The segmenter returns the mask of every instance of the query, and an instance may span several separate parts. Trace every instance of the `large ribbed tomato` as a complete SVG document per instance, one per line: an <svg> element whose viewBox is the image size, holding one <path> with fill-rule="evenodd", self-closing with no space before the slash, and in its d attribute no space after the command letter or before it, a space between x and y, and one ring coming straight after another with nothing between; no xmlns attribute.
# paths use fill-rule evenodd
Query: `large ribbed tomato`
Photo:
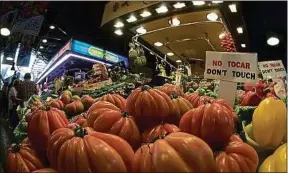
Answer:
<svg viewBox="0 0 288 173"><path fill-rule="evenodd" d="M181 118L184 114L193 108L192 104L186 99L180 96L179 96L175 93L174 93L170 95L170 96L172 100L173 106L173 110L170 115L169 118L166 119L166 123L167 122L173 123L178 125Z"/></svg>
<svg viewBox="0 0 288 173"><path fill-rule="evenodd" d="M238 121L238 117L233 108L230 106L229 105L224 99L215 99L217 100L213 100L212 102L221 104L222 105L229 109L232 113L233 115L234 121L237 122Z"/></svg>
<svg viewBox="0 0 288 173"><path fill-rule="evenodd" d="M169 84L165 84L159 88L161 91L165 93L169 96L173 93L175 93L180 96L183 97L184 95L184 93L181 87L177 85Z"/></svg>
<svg viewBox="0 0 288 173"><path fill-rule="evenodd" d="M132 172L213 172L215 169L215 164L212 150L210 148L204 141L197 137L186 133L180 132L172 133L165 137L161 137L153 143L144 145L136 151L133 162L132 168Z"/></svg>
<svg viewBox="0 0 288 173"><path fill-rule="evenodd" d="M194 108L196 108L200 106L201 105L205 104L206 102L210 102L214 100L214 99L208 96L199 94L200 93L196 92L185 96L186 99L191 103Z"/></svg>
<svg viewBox="0 0 288 173"><path fill-rule="evenodd" d="M220 152L216 157L216 166L217 172L256 172L257 167L259 161L257 153L254 148L245 143L236 135L232 135L230 138L229 144L225 147L225 150Z"/></svg>
<svg viewBox="0 0 288 173"><path fill-rule="evenodd" d="M83 97L82 95L81 102L83 103L85 110L88 110L91 106L92 104L96 102L96 100L92 98L92 97L88 95L84 95Z"/></svg>
<svg viewBox="0 0 288 173"><path fill-rule="evenodd" d="M38 152L42 154L46 152L48 140L51 134L56 130L60 128L67 127L68 123L68 121L64 113L65 112L63 112L56 108L50 107L52 108L47 108L46 110L40 109L32 113L29 120L28 127L28 137L33 148Z"/></svg>
<svg viewBox="0 0 288 173"><path fill-rule="evenodd" d="M147 143L151 142L156 138L160 136L176 132L178 132L181 130L178 127L172 124L170 124L164 123L166 124L161 124L156 126L153 128L145 130L143 134L142 135L142 141L143 143Z"/></svg>
<svg viewBox="0 0 288 173"><path fill-rule="evenodd" d="M47 104L49 106L57 108L61 110L64 108L64 104L61 100L57 99L53 99L49 101L45 104Z"/></svg>
<svg viewBox="0 0 288 173"><path fill-rule="evenodd" d="M93 129L88 127L84 128L77 127L73 129L67 128L62 128L55 131L50 137L47 152L48 158L51 164L51 167L60 172L66 173L77 172L126 172L130 170L133 159L133 150L129 144L124 140L117 136L93 131Z"/></svg>
<svg viewBox="0 0 288 173"><path fill-rule="evenodd" d="M105 101L109 102L113 104L122 110L124 110L124 109L126 105L126 101L123 97L118 94L107 94L103 96L97 101Z"/></svg>
<svg viewBox="0 0 288 173"><path fill-rule="evenodd" d="M108 102L104 101L99 101L94 104L93 105L94 111L89 111L89 114L87 114L87 122L88 126L93 128L95 131L107 133L112 134L119 136L125 140L135 149L139 147L140 141L140 134L137 126L134 120L134 118L127 113L121 111L119 108L112 104Z"/></svg>
<svg viewBox="0 0 288 173"><path fill-rule="evenodd" d="M185 114L183 116L180 121L179 126L180 130L191 134L199 137L209 144L213 148L223 147L228 142L230 137L234 131L234 119L233 114L230 109L219 103L207 103L189 111Z"/></svg>
<svg viewBox="0 0 288 173"><path fill-rule="evenodd" d="M70 123L75 123L82 127L86 127L87 126L87 122L86 113L83 113L74 117L70 120Z"/></svg>
<svg viewBox="0 0 288 173"><path fill-rule="evenodd" d="M75 116L75 115L83 113L84 109L84 104L83 106L82 102L77 100L78 101L73 101L73 102L66 105L64 109L65 113L69 116Z"/></svg>
<svg viewBox="0 0 288 173"><path fill-rule="evenodd" d="M7 164L6 168L9 173L25 173L35 171L35 170L44 168L44 167L40 160L37 156L36 152L32 149L26 144L12 144L8 150Z"/></svg>
<svg viewBox="0 0 288 173"><path fill-rule="evenodd" d="M42 169L36 170L31 173L57 173L54 169L50 168L44 168Z"/></svg>
<svg viewBox="0 0 288 173"><path fill-rule="evenodd" d="M69 104L71 102L72 94L70 91L66 90L67 91L63 91L61 94L60 99L64 104Z"/></svg>
<svg viewBox="0 0 288 173"><path fill-rule="evenodd" d="M137 124L138 125L140 129L149 127L153 127L153 126L158 124L163 120L169 116L173 110L173 105L172 101L167 94L157 89L153 89L146 85L145 86L137 88L131 93L127 99L126 112L135 117Z"/></svg>

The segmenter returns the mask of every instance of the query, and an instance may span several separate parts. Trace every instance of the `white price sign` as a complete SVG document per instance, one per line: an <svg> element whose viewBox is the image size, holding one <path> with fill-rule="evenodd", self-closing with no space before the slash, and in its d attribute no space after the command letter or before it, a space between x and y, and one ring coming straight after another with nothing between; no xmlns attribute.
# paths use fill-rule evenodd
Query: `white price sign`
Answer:
<svg viewBox="0 0 288 173"><path fill-rule="evenodd" d="M204 77L206 78L213 79L217 79L227 81L235 82L252 83L256 83L257 81L257 73L258 69L257 64L257 54L253 53L241 53L219 52L213 52L207 51L206 54L206 60Z"/></svg>
<svg viewBox="0 0 288 173"><path fill-rule="evenodd" d="M284 77L287 75L285 68L281 60L276 60L278 61L266 61L258 62L259 68L262 74L264 79L270 79Z"/></svg>
<svg viewBox="0 0 288 173"><path fill-rule="evenodd" d="M242 53L220 52L214 52L206 51L206 59L204 77L210 79L216 79L220 80L220 84L218 93L219 97L227 101L230 106L233 107L235 101L237 86L237 82L250 83L257 83L257 73L258 69L257 64L257 54L253 53Z"/></svg>

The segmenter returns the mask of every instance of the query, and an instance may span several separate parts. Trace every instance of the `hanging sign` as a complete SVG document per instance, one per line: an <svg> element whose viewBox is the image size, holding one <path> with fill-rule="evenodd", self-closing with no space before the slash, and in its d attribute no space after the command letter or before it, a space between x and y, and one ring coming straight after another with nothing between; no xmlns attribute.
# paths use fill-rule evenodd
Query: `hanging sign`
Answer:
<svg viewBox="0 0 288 173"><path fill-rule="evenodd" d="M230 106L234 106L235 99L237 87L237 82L246 83L257 83L257 73L258 69L257 64L257 54L253 53L243 53L221 52L214 52L206 51L206 61L205 68L204 77L210 79L216 79L220 80L220 88L218 93L219 97L226 100L230 105Z"/></svg>
<svg viewBox="0 0 288 173"><path fill-rule="evenodd" d="M266 61L258 62L259 68L261 72L264 79L277 79L281 77L285 77L287 74L284 66L281 60L276 60L278 61Z"/></svg>

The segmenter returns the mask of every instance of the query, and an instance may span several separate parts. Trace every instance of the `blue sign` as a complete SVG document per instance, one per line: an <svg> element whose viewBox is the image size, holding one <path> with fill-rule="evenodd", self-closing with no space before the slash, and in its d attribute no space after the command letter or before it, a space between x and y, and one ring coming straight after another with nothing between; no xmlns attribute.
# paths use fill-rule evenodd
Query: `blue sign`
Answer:
<svg viewBox="0 0 288 173"><path fill-rule="evenodd" d="M109 51L106 51L102 49L91 45L77 40L73 40L72 43L71 50L77 53L79 53L88 56L93 57L99 60L106 61L113 63L124 62L126 67L130 66L129 65L128 58L113 53Z"/></svg>

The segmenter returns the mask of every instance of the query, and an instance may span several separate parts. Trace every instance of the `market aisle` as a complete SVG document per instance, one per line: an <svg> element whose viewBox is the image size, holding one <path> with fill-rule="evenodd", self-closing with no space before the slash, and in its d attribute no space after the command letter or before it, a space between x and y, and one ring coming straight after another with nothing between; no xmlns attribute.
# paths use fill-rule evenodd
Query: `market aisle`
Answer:
<svg viewBox="0 0 288 173"><path fill-rule="evenodd" d="M12 143L13 139L13 133L11 129L8 126L5 120L1 116L0 121L0 165L0 172L4 172L3 169L3 164L4 164L7 153L8 148L11 143Z"/></svg>

